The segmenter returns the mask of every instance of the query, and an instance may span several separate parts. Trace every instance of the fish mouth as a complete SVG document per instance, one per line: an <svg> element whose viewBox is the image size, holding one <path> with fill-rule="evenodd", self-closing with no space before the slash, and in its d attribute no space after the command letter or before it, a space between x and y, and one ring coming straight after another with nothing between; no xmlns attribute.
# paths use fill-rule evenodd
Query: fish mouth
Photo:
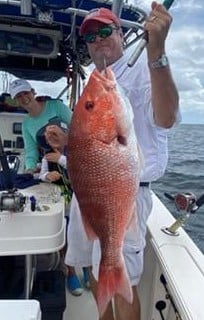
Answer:
<svg viewBox="0 0 204 320"><path fill-rule="evenodd" d="M95 76L96 80L100 81L103 83L104 89L105 87L108 91L116 88L116 82L110 67L105 65L105 60L100 67L100 68L95 70Z"/></svg>

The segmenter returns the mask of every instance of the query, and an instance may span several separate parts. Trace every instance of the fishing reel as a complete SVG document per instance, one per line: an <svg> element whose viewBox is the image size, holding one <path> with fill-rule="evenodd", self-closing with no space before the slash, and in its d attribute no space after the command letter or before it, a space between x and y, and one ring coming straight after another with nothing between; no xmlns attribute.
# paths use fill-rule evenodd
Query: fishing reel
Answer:
<svg viewBox="0 0 204 320"><path fill-rule="evenodd" d="M22 194L18 192L17 193L15 189L14 191L5 191L0 194L0 211L20 212L22 212L24 209L26 201L26 197Z"/></svg>
<svg viewBox="0 0 204 320"><path fill-rule="evenodd" d="M175 205L178 211L182 211L194 213L196 208L197 208L196 203L196 197L193 193L189 192L185 192L187 193L179 193L175 195L174 200Z"/></svg>

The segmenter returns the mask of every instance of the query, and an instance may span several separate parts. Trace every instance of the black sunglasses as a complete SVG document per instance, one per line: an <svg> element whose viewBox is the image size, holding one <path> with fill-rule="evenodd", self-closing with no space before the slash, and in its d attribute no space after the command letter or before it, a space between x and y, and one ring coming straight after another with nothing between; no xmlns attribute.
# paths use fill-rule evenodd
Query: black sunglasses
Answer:
<svg viewBox="0 0 204 320"><path fill-rule="evenodd" d="M105 25L107 26L101 26L103 27L99 28L97 32L93 33L88 33L83 36L84 41L88 43L94 43L96 39L97 35L98 36L104 39L110 36L113 32L113 30L117 30L119 29L118 27L114 27L110 25Z"/></svg>

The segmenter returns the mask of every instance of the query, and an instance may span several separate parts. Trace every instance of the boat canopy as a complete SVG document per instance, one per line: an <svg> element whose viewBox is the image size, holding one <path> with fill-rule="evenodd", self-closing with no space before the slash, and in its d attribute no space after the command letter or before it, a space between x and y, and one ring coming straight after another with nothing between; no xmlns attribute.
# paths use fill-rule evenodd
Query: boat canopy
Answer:
<svg viewBox="0 0 204 320"><path fill-rule="evenodd" d="M109 1L103 0L99 1L93 0L0 0L0 70L11 73L17 77L22 77L30 80L49 81L53 82L66 75L67 69L71 69L76 62L80 65L85 66L90 63L90 58L87 51L85 43L78 33L79 28L84 17L90 9L103 7L111 9L120 17L122 26L126 33L131 28L137 31L140 27L146 16L145 12L122 1Z"/></svg>

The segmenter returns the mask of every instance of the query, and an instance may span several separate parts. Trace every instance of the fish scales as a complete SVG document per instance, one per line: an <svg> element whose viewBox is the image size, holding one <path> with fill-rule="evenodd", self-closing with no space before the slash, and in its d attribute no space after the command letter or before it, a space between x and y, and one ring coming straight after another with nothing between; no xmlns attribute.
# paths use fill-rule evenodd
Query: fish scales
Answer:
<svg viewBox="0 0 204 320"><path fill-rule="evenodd" d="M100 316L104 313L108 303L116 293L122 295L128 302L132 304L132 292L123 258L122 250L125 233L130 224L136 209L135 202L139 183L140 163L140 157L132 123L132 111L129 105L125 102L121 93L118 89L112 70L108 68L104 74L94 70L74 110L70 126L68 146L68 169L73 189L78 201L85 229L90 239L100 239L101 257L97 293L97 303Z"/></svg>

